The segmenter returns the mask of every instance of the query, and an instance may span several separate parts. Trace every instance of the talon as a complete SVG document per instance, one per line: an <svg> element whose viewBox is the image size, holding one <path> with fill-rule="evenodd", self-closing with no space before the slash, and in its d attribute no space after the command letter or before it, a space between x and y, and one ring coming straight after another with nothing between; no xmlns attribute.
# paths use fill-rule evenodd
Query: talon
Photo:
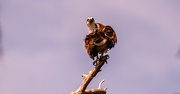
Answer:
<svg viewBox="0 0 180 94"><path fill-rule="evenodd" d="M98 57L93 63L94 66L96 66L99 60Z"/></svg>
<svg viewBox="0 0 180 94"><path fill-rule="evenodd" d="M107 59L109 59L109 55L105 55Z"/></svg>
<svg viewBox="0 0 180 94"><path fill-rule="evenodd" d="M95 67L97 65L97 61L94 61L93 64Z"/></svg>
<svg viewBox="0 0 180 94"><path fill-rule="evenodd" d="M107 65L107 60L105 62Z"/></svg>
<svg viewBox="0 0 180 94"><path fill-rule="evenodd" d="M109 55L104 55L106 56L106 60L105 62L107 65L107 59L109 59Z"/></svg>

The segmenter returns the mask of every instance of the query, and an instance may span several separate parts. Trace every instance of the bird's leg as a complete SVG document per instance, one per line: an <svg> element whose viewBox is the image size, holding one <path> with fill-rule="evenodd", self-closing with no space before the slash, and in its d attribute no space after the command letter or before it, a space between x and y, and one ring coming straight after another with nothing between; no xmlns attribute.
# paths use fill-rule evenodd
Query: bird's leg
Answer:
<svg viewBox="0 0 180 94"><path fill-rule="evenodd" d="M107 63L107 59L109 59L109 55L104 55L106 56L101 55L100 60L101 62L101 60L105 60L106 65Z"/></svg>
<svg viewBox="0 0 180 94"><path fill-rule="evenodd" d="M100 57L100 60L103 56L103 52Z"/></svg>
<svg viewBox="0 0 180 94"><path fill-rule="evenodd" d="M98 60L99 62L99 58L97 54L96 60L93 62L94 67L95 65L96 67Z"/></svg>

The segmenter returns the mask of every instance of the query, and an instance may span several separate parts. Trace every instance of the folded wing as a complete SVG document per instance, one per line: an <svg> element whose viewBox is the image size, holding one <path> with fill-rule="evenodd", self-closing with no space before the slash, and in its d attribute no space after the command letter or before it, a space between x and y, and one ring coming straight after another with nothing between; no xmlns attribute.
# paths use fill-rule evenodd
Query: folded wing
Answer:
<svg viewBox="0 0 180 94"><path fill-rule="evenodd" d="M107 37L107 45L109 49L113 48L117 42L117 39L116 34L112 27L110 26L106 26L104 30L105 37Z"/></svg>
<svg viewBox="0 0 180 94"><path fill-rule="evenodd" d="M93 40L95 36L95 34L93 33L89 33L91 34L86 35L85 42L85 47L88 54L90 58L94 60L94 56L95 58L98 54L98 52L96 48L96 44L95 46Z"/></svg>

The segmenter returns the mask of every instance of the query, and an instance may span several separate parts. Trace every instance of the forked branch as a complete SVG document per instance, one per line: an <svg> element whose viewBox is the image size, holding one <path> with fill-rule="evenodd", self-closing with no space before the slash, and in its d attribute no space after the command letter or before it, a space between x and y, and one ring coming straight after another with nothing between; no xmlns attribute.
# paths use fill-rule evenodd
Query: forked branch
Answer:
<svg viewBox="0 0 180 94"><path fill-rule="evenodd" d="M71 92L71 94L106 94L106 89L108 88L103 89L102 90L101 85L104 81L104 80L100 82L99 87L98 89L86 90L86 89L88 85L91 81L97 74L99 72L101 68L104 64L104 63L108 63L107 62L108 55L104 55L106 56L101 57L98 63L93 70L89 71L89 74L88 75L84 74L82 75L83 79L84 79L82 84L81 85L75 92Z"/></svg>

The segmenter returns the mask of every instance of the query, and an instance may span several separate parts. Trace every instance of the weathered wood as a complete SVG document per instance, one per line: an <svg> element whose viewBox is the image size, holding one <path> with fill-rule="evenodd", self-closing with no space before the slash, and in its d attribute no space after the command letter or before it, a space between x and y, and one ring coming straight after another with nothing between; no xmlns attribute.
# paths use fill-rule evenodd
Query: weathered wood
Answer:
<svg viewBox="0 0 180 94"><path fill-rule="evenodd" d="M104 89L101 88L101 84L106 80L102 80L99 84L99 87L97 89L85 90L85 92L71 92L71 94L106 94L107 87Z"/></svg>
<svg viewBox="0 0 180 94"><path fill-rule="evenodd" d="M91 81L97 74L97 73L102 70L100 70L101 68L104 64L105 63L107 63L107 58L110 56L106 55L99 58L101 59L99 61L93 70L89 71L89 74L88 75L84 74L82 76L84 80L83 81L81 85L75 92L71 92L71 94L106 94L106 89L108 88L104 89L101 89L100 86L102 83L100 84L98 89L86 90L86 89L88 85Z"/></svg>

